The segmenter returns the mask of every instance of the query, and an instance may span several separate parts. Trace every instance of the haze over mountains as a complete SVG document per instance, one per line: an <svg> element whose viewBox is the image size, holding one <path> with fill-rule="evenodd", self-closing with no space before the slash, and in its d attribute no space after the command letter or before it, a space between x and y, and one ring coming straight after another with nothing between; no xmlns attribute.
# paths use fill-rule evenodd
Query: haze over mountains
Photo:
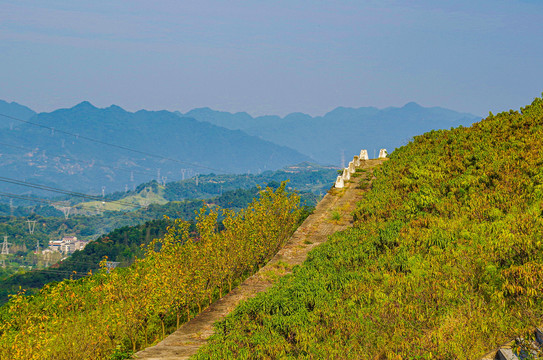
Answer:
<svg viewBox="0 0 543 360"><path fill-rule="evenodd" d="M394 148L404 145L414 136L435 129L447 129L461 125L468 126L481 119L481 117L466 113L462 113L438 107L426 108L412 102L400 108L394 107L379 109L372 107L351 108L339 107L322 116L313 117L302 113L292 113L283 118L276 116L263 116L254 118L243 112L233 114L205 108L193 109L185 114L177 113L178 115L208 122L231 129L238 129L274 143L290 147L311 157L316 161L325 164L341 165L341 153L344 152L346 159L359 152L361 148L367 148L371 158L375 150L377 155L380 148L387 148L390 153Z"/></svg>
<svg viewBox="0 0 543 360"><path fill-rule="evenodd" d="M339 107L322 116L313 117L302 113L294 113L284 117L274 116L253 117L243 112L234 114L205 108L195 109L183 114L179 112L141 110L133 113L114 105L101 109L85 101L71 108L38 114L22 105L0 101L0 113L36 123L45 127L22 123L0 115L0 172L5 176L76 191L99 193L105 185L107 193L154 179L174 181L198 173L242 173L272 170L306 161L340 166L342 152L347 159L366 147L371 156L381 148L392 150L407 143L412 136L431 130L467 125L479 120L477 116L436 107L426 108L412 102L400 108L377 109L373 107L353 108ZM137 153L86 140L84 137L137 150ZM23 193L30 189L1 184L0 188ZM159 155L176 161L150 156ZM63 131L81 136L68 135Z"/></svg>
<svg viewBox="0 0 543 360"><path fill-rule="evenodd" d="M100 109L85 101L69 109L63 109L48 113L40 113L30 120L58 131L23 123L16 124L11 131L9 127L0 130L1 155L0 162L0 172L6 176L33 182L56 185L66 189L98 193L104 185L108 192L123 189L125 185L133 186L151 179L166 177L170 180L182 179L182 169L186 169L186 175L214 172L243 173L277 169L290 164L306 161L310 158L292 150L241 132L220 127L188 118L181 118L171 112L142 110L135 113L128 112L117 106ZM83 136L145 152L137 153L85 140ZM154 157L147 154L155 154L178 160L177 162ZM64 134L60 130L82 135L81 137Z"/></svg>

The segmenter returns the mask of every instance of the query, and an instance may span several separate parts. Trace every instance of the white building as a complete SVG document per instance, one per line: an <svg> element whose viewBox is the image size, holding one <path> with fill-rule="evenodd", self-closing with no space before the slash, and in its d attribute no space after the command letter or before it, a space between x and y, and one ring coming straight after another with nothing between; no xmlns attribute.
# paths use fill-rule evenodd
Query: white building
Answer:
<svg viewBox="0 0 543 360"><path fill-rule="evenodd" d="M55 251L66 254L70 254L78 250L82 250L86 246L87 242L79 240L75 237L64 237L60 240L53 240L49 241L49 250Z"/></svg>

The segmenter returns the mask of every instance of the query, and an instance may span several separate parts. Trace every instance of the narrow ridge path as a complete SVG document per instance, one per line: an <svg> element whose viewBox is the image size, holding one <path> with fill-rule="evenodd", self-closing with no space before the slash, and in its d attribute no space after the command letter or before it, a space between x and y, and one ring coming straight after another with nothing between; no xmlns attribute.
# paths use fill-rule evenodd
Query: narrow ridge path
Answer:
<svg viewBox="0 0 543 360"><path fill-rule="evenodd" d="M170 360L187 359L206 343L208 338L213 334L213 324L222 319L232 312L241 301L255 296L259 293L265 291L275 283L278 278L289 273L293 266L302 264L311 250L315 247L327 241L328 237L334 233L346 229L351 225L353 220L351 214L373 180L373 169L387 159L364 160L357 169L367 170L359 173L360 177L354 177L341 189L333 189L320 201L315 210L300 226L284 246L268 263L225 296L212 304L198 315L183 325L177 330L155 346L143 350L135 354L134 358L140 360ZM364 180L369 185L364 188L358 187L360 180ZM336 221L331 217L335 214Z"/></svg>

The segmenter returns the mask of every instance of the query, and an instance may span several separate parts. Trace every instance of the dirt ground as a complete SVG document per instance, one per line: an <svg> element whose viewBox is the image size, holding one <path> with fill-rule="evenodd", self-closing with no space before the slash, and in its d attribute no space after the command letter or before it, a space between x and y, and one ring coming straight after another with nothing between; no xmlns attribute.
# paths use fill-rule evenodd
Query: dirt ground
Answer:
<svg viewBox="0 0 543 360"><path fill-rule="evenodd" d="M208 338L213 334L213 324L227 316L241 301L255 296L260 292L266 291L270 287L282 276L288 274L294 265L301 265L305 260L309 251L326 241L331 234L349 228L352 223L352 213L355 208L356 204L370 187L373 179L373 169L385 160L379 159L363 161L359 168L366 172L357 172L361 176L352 178L345 185L343 189L332 188L324 198L320 201L315 210L296 231L282 249L267 264L224 297L218 300L155 346L143 350L134 355L135 359L147 360L158 359L165 360L176 359L187 359L206 343ZM366 186L358 186L361 180Z"/></svg>

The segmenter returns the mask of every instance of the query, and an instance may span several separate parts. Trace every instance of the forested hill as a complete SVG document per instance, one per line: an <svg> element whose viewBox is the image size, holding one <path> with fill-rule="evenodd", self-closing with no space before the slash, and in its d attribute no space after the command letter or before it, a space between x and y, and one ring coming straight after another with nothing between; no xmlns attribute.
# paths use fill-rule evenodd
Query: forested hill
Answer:
<svg viewBox="0 0 543 360"><path fill-rule="evenodd" d="M386 148L390 151L408 142L411 137L435 129L447 129L461 125L468 126L482 117L438 107L424 107L412 102L402 107L391 107L383 109L372 107L353 108L339 107L322 116L313 117L302 113L292 113L282 118L278 116L262 116L254 118L246 113L232 113L217 111L207 108L194 109L184 114L176 114L193 118L231 129L239 129L249 134L254 135L281 145L289 146L321 163L340 165L342 151L347 156L359 152L361 147L368 149L371 157L376 157L380 148Z"/></svg>
<svg viewBox="0 0 543 360"><path fill-rule="evenodd" d="M26 232L26 218L0 219L5 220L0 226L0 230L13 236L12 243L20 245L19 248L33 249L37 241L45 246L49 239L67 234L86 239L85 234L101 226L105 229L112 229L87 245L83 250L75 252L67 258L44 269L35 268L31 271L19 273L6 277L0 272L0 305L8 301L8 295L15 294L22 289L30 293L40 288L47 283L72 278L77 279L87 275L91 271L97 271L101 260L107 257L109 261L119 262L121 267L127 267L137 258L143 258L144 249L153 239L160 238L166 233L167 227L173 224L173 220L180 219L193 222L204 202L194 199L181 202L169 202L163 205L153 204L147 208L128 213L117 213L109 212L100 216L76 216L69 219L33 217L38 223L37 231L31 237ZM221 195L205 200L209 206L237 211L247 206L259 194L259 189L255 187L248 189L239 189L227 191ZM308 212L317 200L313 193L301 193L301 205L307 207L303 210ZM36 265L36 256L30 252L25 257ZM25 252L18 252L15 256L22 258ZM269 185L275 189L279 183ZM5 262L9 264L9 257Z"/></svg>
<svg viewBox="0 0 543 360"><path fill-rule="evenodd" d="M264 294L246 302L216 328L213 341L196 359L241 358L248 354L256 358L298 357L309 358L462 358L475 359L506 341L541 325L543 312L543 99L537 98L526 108L490 116L468 128L434 131L416 137L407 145L396 150L376 174L372 190L357 206L355 225L349 230L335 235L329 242L313 251L300 269Z"/></svg>
<svg viewBox="0 0 543 360"><path fill-rule="evenodd" d="M321 166L305 162L295 165L288 166L276 171L267 171L257 174L208 174L185 180L175 182L171 182L161 185L154 181L148 183L140 184L133 192L110 194L110 199L127 199L135 194L142 196L146 189L153 192L165 201L177 201L189 199L204 199L216 196L228 191L239 189L248 189L258 186L265 186L269 184L278 184L284 181L288 181L288 187L301 192L311 192L315 194L325 194L333 183L337 175L337 168Z"/></svg>

